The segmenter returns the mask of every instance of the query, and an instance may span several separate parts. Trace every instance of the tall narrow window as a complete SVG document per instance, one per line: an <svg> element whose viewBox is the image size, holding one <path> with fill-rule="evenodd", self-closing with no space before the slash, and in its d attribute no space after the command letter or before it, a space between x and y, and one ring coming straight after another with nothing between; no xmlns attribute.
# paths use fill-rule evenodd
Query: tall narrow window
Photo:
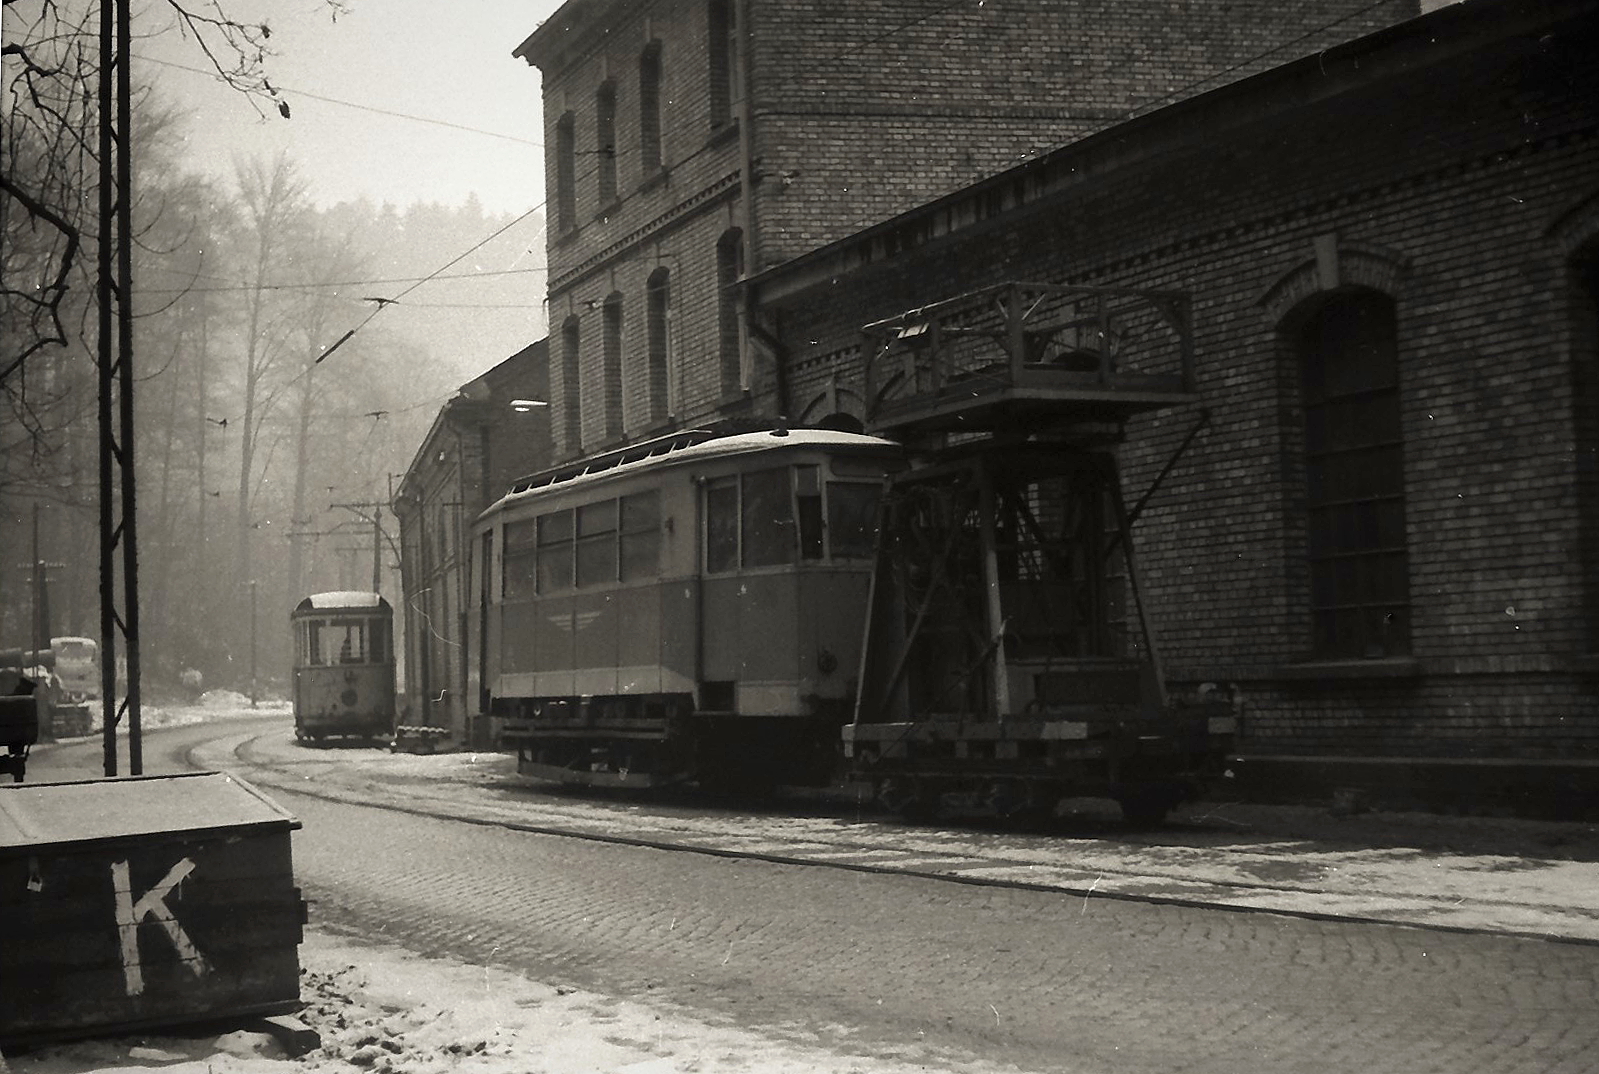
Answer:
<svg viewBox="0 0 1599 1074"><path fill-rule="evenodd" d="M1589 651L1599 652L1599 239L1580 249L1570 264L1572 307L1572 350L1573 410L1576 451L1576 482L1579 519L1578 552L1585 597L1585 619L1588 631L1587 644Z"/></svg>
<svg viewBox="0 0 1599 1074"><path fill-rule="evenodd" d="M639 116L640 168L643 176L647 178L661 169L663 161L661 139L661 117L660 102L662 69L661 64L661 42L652 40L641 55L639 65Z"/></svg>
<svg viewBox="0 0 1599 1074"><path fill-rule="evenodd" d="M569 231L576 227L575 170L575 117L570 111L560 116L556 126L556 159L555 192L557 225L560 232Z"/></svg>
<svg viewBox="0 0 1599 1074"><path fill-rule="evenodd" d="M743 254L742 235L739 229L731 229L724 233L718 244L717 254L718 316L718 350L721 387L724 397L737 392L742 388L740 345L740 326L736 286L743 274Z"/></svg>
<svg viewBox="0 0 1599 1074"><path fill-rule="evenodd" d="M568 455L577 455L581 453L581 425L582 411L580 381L580 354L581 332L579 319L575 315L566 318L562 326L562 351L561 356L564 435L565 450Z"/></svg>
<svg viewBox="0 0 1599 1074"><path fill-rule="evenodd" d="M601 85L596 94L596 149L598 198L602 212L617 200L616 104L616 88L614 82L607 81Z"/></svg>
<svg viewBox="0 0 1599 1074"><path fill-rule="evenodd" d="M623 300L620 293L612 293L605 301L603 308L603 395L605 439L611 441L620 438L624 430L622 370Z"/></svg>
<svg viewBox="0 0 1599 1074"><path fill-rule="evenodd" d="M648 389L648 412L651 425L665 420L670 413L668 378L670 334L670 283L669 270L663 266L652 272L647 281L646 300L646 381Z"/></svg>
<svg viewBox="0 0 1599 1074"><path fill-rule="evenodd" d="M730 0L709 0L707 8L708 40L708 61L710 122L713 127L719 127L731 122L734 36L733 15Z"/></svg>
<svg viewBox="0 0 1599 1074"><path fill-rule="evenodd" d="M1391 298L1376 291L1356 290L1333 295L1299 327L1295 340L1303 387L1308 554L1314 655L1326 658L1386 657L1410 653L1410 617L1395 311Z"/></svg>

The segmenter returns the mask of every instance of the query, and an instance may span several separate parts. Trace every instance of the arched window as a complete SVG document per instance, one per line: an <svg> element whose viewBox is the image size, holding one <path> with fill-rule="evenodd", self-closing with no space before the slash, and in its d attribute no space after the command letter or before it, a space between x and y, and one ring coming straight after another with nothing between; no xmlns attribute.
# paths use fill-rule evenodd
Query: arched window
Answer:
<svg viewBox="0 0 1599 1074"><path fill-rule="evenodd" d="M1387 295L1366 288L1332 292L1293 330L1292 341L1298 359L1303 399L1307 537L1313 656L1329 659L1398 656L1410 653L1410 621L1401 420L1394 302Z"/></svg>
<svg viewBox="0 0 1599 1074"><path fill-rule="evenodd" d="M574 315L566 318L562 326L562 345L561 356L563 415L563 437L566 454L573 456L581 454L582 446L581 426L582 414L580 383L580 355L581 333L580 320Z"/></svg>
<svg viewBox="0 0 1599 1074"><path fill-rule="evenodd" d="M617 200L616 106L616 87L614 82L608 81L600 86L596 94L596 149L598 198L602 211Z"/></svg>
<svg viewBox="0 0 1599 1074"><path fill-rule="evenodd" d="M668 379L670 336L670 276L668 268L661 266L648 277L646 288L646 381L648 389L648 412L651 425L665 420L670 412Z"/></svg>
<svg viewBox="0 0 1599 1074"><path fill-rule="evenodd" d="M711 125L716 128L731 122L734 41L733 32L733 14L730 0L709 0L707 7L709 97Z"/></svg>
<svg viewBox="0 0 1599 1074"><path fill-rule="evenodd" d="M660 101L662 72L661 59L662 48L660 41L652 41L642 52L639 63L639 119L640 167L643 177L647 178L660 170L663 162L661 138L661 116Z"/></svg>
<svg viewBox="0 0 1599 1074"><path fill-rule="evenodd" d="M567 112L558 119L556 126L556 157L555 194L557 227L561 233L576 228L575 173L575 118L572 112Z"/></svg>
<svg viewBox="0 0 1599 1074"><path fill-rule="evenodd" d="M620 438L624 431L622 372L623 300L621 293L612 292L605 301L602 309L603 323L603 361L602 378L605 439L610 442Z"/></svg>
<svg viewBox="0 0 1599 1074"><path fill-rule="evenodd" d="M718 347L721 390L725 397L742 389L742 372L740 344L740 327L737 303L736 286L743 274L743 247L741 230L734 228L723 233L717 248L718 326Z"/></svg>

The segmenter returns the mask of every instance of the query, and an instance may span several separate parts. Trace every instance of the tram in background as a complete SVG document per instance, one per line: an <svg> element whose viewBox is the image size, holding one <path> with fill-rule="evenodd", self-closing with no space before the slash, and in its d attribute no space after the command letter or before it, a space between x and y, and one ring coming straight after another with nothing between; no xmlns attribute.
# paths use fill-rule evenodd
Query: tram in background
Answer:
<svg viewBox="0 0 1599 1074"><path fill-rule="evenodd" d="M392 736L396 710L396 668L393 640L393 613L390 604L378 593L361 591L336 591L309 595L290 613L294 640L293 697L296 739L315 742L329 737L386 739Z"/></svg>
<svg viewBox="0 0 1599 1074"><path fill-rule="evenodd" d="M721 790L758 790L778 784L821 785L834 779L842 759L840 732L851 712L876 538L878 501L887 476L903 465L900 445L874 437L825 429L781 429L755 432L688 431L527 477L476 521L470 672L485 710L501 720L501 744L517 750L522 774L573 784L643 786L688 780Z"/></svg>

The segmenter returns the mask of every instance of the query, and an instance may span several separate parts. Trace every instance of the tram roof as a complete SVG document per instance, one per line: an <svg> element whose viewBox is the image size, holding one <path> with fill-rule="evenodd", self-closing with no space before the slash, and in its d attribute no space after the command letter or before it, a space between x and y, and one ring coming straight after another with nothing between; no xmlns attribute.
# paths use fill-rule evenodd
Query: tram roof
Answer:
<svg viewBox="0 0 1599 1074"><path fill-rule="evenodd" d="M386 601L379 593L368 591L328 591L307 596L298 607L299 611L318 609L343 608L375 608L388 606Z"/></svg>
<svg viewBox="0 0 1599 1074"><path fill-rule="evenodd" d="M487 514L557 488L566 490L663 467L765 451L821 448L893 451L901 450L898 442L871 435L824 429L782 429L719 435L702 430L678 434L572 464L516 481L511 490L483 512Z"/></svg>

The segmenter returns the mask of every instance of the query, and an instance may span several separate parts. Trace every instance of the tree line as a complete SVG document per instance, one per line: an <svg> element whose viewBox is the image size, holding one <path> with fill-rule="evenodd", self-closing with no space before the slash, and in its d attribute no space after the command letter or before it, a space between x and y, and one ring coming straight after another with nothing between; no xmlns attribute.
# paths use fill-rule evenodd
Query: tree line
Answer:
<svg viewBox="0 0 1599 1074"><path fill-rule="evenodd" d="M157 696L191 667L209 684L246 688L252 662L267 686L285 680L290 657L286 613L306 592L371 586L373 524L441 403L458 384L507 356L464 352L416 330L416 321L381 313L393 281L423 277L461 250L463 236L488 236L512 219L486 213L481 206L314 204L303 172L289 156L239 161L224 180L187 171L182 157L183 118L146 89L135 105L133 288L136 456L144 680ZM98 465L95 273L96 195L92 34L48 5L8 62L0 211L0 537L0 646L29 646L35 609L33 531L37 525L53 634L98 635ZM387 531L380 548L390 599L394 598L393 519L381 519ZM489 291L531 293L535 283L510 280ZM530 301L528 341L539 316Z"/></svg>

